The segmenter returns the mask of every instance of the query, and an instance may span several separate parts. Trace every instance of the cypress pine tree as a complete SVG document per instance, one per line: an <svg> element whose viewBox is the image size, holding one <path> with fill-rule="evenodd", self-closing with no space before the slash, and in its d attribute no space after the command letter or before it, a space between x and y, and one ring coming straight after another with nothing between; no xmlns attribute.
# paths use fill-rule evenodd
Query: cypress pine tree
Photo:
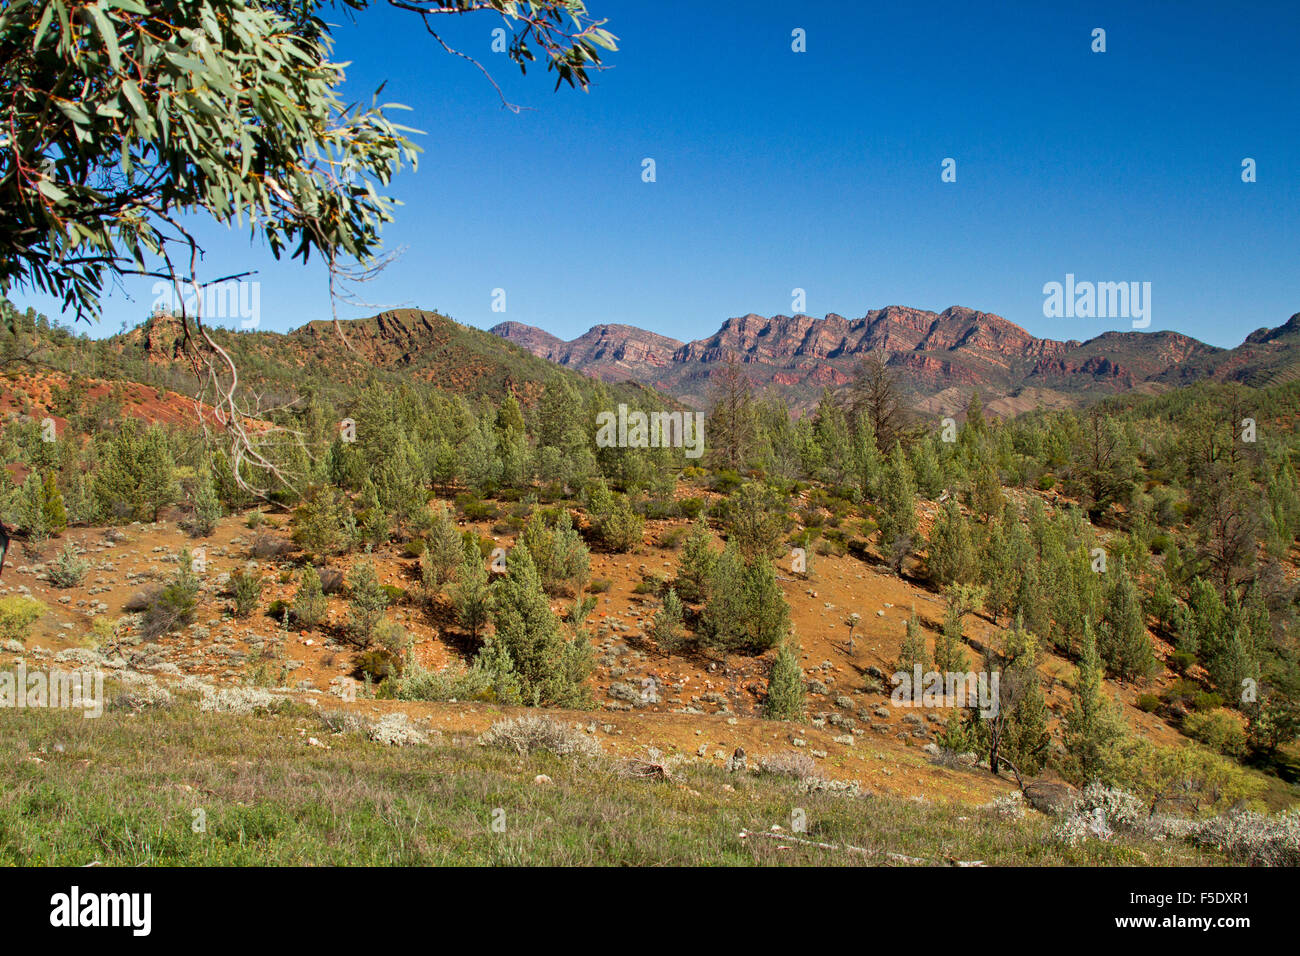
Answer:
<svg viewBox="0 0 1300 956"><path fill-rule="evenodd" d="M763 707L763 717L773 720L800 720L804 712L804 680L793 635L783 641L773 662L768 681L767 691Z"/></svg>
<svg viewBox="0 0 1300 956"><path fill-rule="evenodd" d="M528 549L516 547L508 554L506 575L494 585L492 614L495 627L493 642L509 654L519 678L524 702L536 706L577 706L589 696L583 683L591 668L591 646L579 638L567 642L541 585L541 581Z"/></svg>
<svg viewBox="0 0 1300 956"><path fill-rule="evenodd" d="M452 576L463 557L463 542L444 505L439 501L431 510L432 520L425 538L425 548L420 557L421 584L430 597L440 592Z"/></svg>
<svg viewBox="0 0 1300 956"><path fill-rule="evenodd" d="M206 537L212 534L222 513L221 506L212 479L210 470L206 467L201 467L195 488L192 512L188 520L188 530L194 537Z"/></svg>
<svg viewBox="0 0 1300 956"><path fill-rule="evenodd" d="M896 572L900 570L903 563L914 550L917 524L915 486L910 467L900 445L896 442L887 462L881 485L881 496L878 522L882 551Z"/></svg>
<svg viewBox="0 0 1300 956"><path fill-rule="evenodd" d="M709 585L717 559L710 547L711 536L702 517L695 521L679 555L675 586L681 597L687 602L702 603L708 598Z"/></svg>
<svg viewBox="0 0 1300 956"><path fill-rule="evenodd" d="M1101 662L1091 624L1085 626L1081 642L1081 654L1071 706L1063 721L1063 740L1072 774L1077 783L1110 782L1115 747L1123 738L1125 729L1122 718L1105 697Z"/></svg>
<svg viewBox="0 0 1300 956"><path fill-rule="evenodd" d="M382 545L389 540L391 533L391 519L382 506L374 483L367 475L363 482L358 511L355 515L362 542L374 546Z"/></svg>
<svg viewBox="0 0 1300 956"><path fill-rule="evenodd" d="M905 633L895 666L896 671L913 675L915 667L919 665L923 673L928 671L930 662L926 640L914 608L905 626Z"/></svg>
<svg viewBox="0 0 1300 956"><path fill-rule="evenodd" d="M486 676L491 688L491 696L494 701L501 704L516 706L524 702L522 684L509 653L497 641L489 639L475 656L473 668Z"/></svg>
<svg viewBox="0 0 1300 956"><path fill-rule="evenodd" d="M491 595L489 590L487 569L476 542L466 537L463 543L461 560L452 592L453 603L458 621L466 630L472 639L477 639L488 619L491 606Z"/></svg>
<svg viewBox="0 0 1300 956"><path fill-rule="evenodd" d="M57 535L67 528L68 520L63 498L58 488L54 472L49 470L45 475L42 487L42 512L45 526L49 533Z"/></svg>
<svg viewBox="0 0 1300 956"><path fill-rule="evenodd" d="M683 606L674 589L670 588L665 595L660 610L656 613L651 630L651 635L660 649L666 653L672 653L680 649L684 641L682 632L683 622Z"/></svg>
<svg viewBox="0 0 1300 956"><path fill-rule="evenodd" d="M935 669L941 672L964 672L968 670L969 664L968 657L963 647L964 632L961 612L956 603L950 600L946 608L943 625L939 635L936 639L934 657Z"/></svg>
<svg viewBox="0 0 1300 956"><path fill-rule="evenodd" d="M1106 605L1098 630L1097 644L1099 653L1109 673L1123 680L1135 680L1147 677L1155 670L1157 664L1151 640L1147 634L1137 589L1127 574L1123 559L1112 564L1112 581L1107 593Z"/></svg>
<svg viewBox="0 0 1300 956"><path fill-rule="evenodd" d="M373 562L366 560L356 565L348 579L349 613L348 633L351 640L363 649L368 646L387 608L388 598L379 581Z"/></svg>
<svg viewBox="0 0 1300 956"><path fill-rule="evenodd" d="M320 577L314 565L308 564L302 572L299 587L292 601L292 612L295 620L300 626L310 629L318 627L327 619L328 605L323 591Z"/></svg>
<svg viewBox="0 0 1300 956"><path fill-rule="evenodd" d="M16 495L15 511L19 524L33 542L39 543L45 541L50 535L45 508L44 485L39 474L33 470L28 475Z"/></svg>
<svg viewBox="0 0 1300 956"><path fill-rule="evenodd" d="M138 468L140 479L139 493L145 509L150 515L152 521L157 521L162 509L176 501L178 490L175 478L175 465L165 433L157 426L152 426L146 430L140 449Z"/></svg>
<svg viewBox="0 0 1300 956"><path fill-rule="evenodd" d="M870 420L867 416L859 416L853 429L852 460L860 497L865 500L875 499L880 493L880 488L883 476L883 459L877 446L875 433Z"/></svg>
<svg viewBox="0 0 1300 956"><path fill-rule="evenodd" d="M975 578L977 571L977 560L968 525L955 500L949 499L936 521L930 537L927 564L930 579L942 587L955 583L968 583Z"/></svg>

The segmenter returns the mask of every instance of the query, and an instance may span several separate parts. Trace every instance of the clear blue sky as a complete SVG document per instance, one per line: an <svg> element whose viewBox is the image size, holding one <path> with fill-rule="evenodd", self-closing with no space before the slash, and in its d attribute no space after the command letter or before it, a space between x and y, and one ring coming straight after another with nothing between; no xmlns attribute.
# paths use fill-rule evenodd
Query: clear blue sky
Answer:
<svg viewBox="0 0 1300 956"><path fill-rule="evenodd" d="M510 318L571 338L599 322L626 322L686 340L710 334L728 315L791 313L791 289L805 288L807 313L854 316L891 303L940 310L955 303L998 313L1042 336L1083 339L1130 323L1123 319L1046 319L1042 285L1073 272L1080 280L1152 282L1152 330L1173 328L1225 347L1300 310L1300 9L1294 1L1251 4L1186 2L890 4L588 0L621 42L590 94L553 88L537 69L524 78L490 48L493 15L463 18L446 37L485 63L525 113L510 114L474 67L440 52L411 15L377 10L338 30L338 51L358 96L388 79L384 97L413 107L403 121L424 131L420 169L399 178L393 192L406 203L385 242L406 252L365 294L376 305L436 308L479 328ZM263 327L282 331L330 313L322 268L274 260L243 233L200 228L213 276L252 267L260 270ZM99 335L143 319L152 297L146 280L108 298ZM944 157L957 159L957 183L939 181ZM1242 158L1257 160L1258 182L1241 182ZM1091 30L1106 29L1107 52L1091 52ZM806 30L807 53L790 51L794 28ZM658 182L642 183L641 162L655 159ZM507 312L492 312L492 289L505 288ZM15 300L58 312L46 302L19 292Z"/></svg>

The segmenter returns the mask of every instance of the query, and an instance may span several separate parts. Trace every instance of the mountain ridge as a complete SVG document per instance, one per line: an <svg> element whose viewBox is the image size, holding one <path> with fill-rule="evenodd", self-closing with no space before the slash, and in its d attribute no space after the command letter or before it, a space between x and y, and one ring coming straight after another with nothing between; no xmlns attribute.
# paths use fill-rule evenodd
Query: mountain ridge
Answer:
<svg viewBox="0 0 1300 956"><path fill-rule="evenodd" d="M1075 404L1113 393L1139 389L1156 391L1208 378L1260 385L1300 374L1300 312L1276 328L1258 328L1233 349L1221 349L1176 331L1109 330L1087 340L1040 338L1000 315L955 305L938 312L891 304L854 319L832 312L820 319L806 314L763 316L753 313L726 318L713 334L686 343L633 326L607 322L567 342L541 329L512 321L496 325L487 331L524 347L539 357L609 383L628 379L661 390L697 407L707 403L708 379L731 354L741 360L756 388L774 391L799 411L814 406L823 388L839 389L851 380L854 364L867 353L884 350L913 401L946 413L961 409L972 391L979 390L986 400L1001 401L1013 413L1016 397L1030 393L1049 406Z"/></svg>

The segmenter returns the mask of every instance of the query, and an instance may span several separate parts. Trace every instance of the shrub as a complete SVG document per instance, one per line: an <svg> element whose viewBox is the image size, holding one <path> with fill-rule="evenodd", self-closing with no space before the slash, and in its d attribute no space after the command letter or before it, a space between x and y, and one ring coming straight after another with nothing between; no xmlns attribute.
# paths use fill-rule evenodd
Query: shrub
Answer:
<svg viewBox="0 0 1300 956"><path fill-rule="evenodd" d="M642 575L641 579L633 588L633 593L641 595L643 594L656 595L660 594L665 588L665 581L662 576L654 572L647 572Z"/></svg>
<svg viewBox="0 0 1300 956"><path fill-rule="evenodd" d="M273 710L284 698L261 689L249 687L237 687L206 691L200 703L200 710L205 712L228 713L246 715Z"/></svg>
<svg viewBox="0 0 1300 956"><path fill-rule="evenodd" d="M46 609L41 602L22 596L0 597L0 639L7 640L23 641L30 627L42 616Z"/></svg>
<svg viewBox="0 0 1300 956"><path fill-rule="evenodd" d="M1124 790L1094 782L1085 787L1075 801L1075 811L1095 817L1099 814L1111 830L1124 833L1139 832L1150 815L1146 804L1136 796Z"/></svg>
<svg viewBox="0 0 1300 956"><path fill-rule="evenodd" d="M1300 866L1300 811L1292 810L1274 817L1251 811L1233 812L1207 821L1198 828L1191 839L1196 843L1216 848L1235 861L1255 866Z"/></svg>
<svg viewBox="0 0 1300 956"><path fill-rule="evenodd" d="M466 520L473 521L482 521L494 519L498 516L499 512L496 505L491 502L483 501L470 494L461 494L456 497L455 503Z"/></svg>
<svg viewBox="0 0 1300 956"><path fill-rule="evenodd" d="M256 572L251 569L237 569L230 574L230 590L234 601L233 612L236 617L247 617L256 610L260 602L262 594L262 582Z"/></svg>
<svg viewBox="0 0 1300 956"><path fill-rule="evenodd" d="M308 628L316 628L326 620L328 612L328 603L324 595L320 576L313 566L308 565L302 573L299 588L293 599L292 612L296 621L301 625Z"/></svg>
<svg viewBox="0 0 1300 956"><path fill-rule="evenodd" d="M249 545L249 553L251 557L261 560L277 560L292 552L294 548L293 543L277 536L268 534L257 534Z"/></svg>
<svg viewBox="0 0 1300 956"><path fill-rule="evenodd" d="M1190 668L1196 664L1196 655L1186 650L1175 650L1169 658L1169 667L1175 673L1181 675L1185 675Z"/></svg>
<svg viewBox="0 0 1300 956"><path fill-rule="evenodd" d="M326 568L319 569L319 575L322 592L326 595L341 593L345 580L343 572L335 568Z"/></svg>
<svg viewBox="0 0 1300 956"><path fill-rule="evenodd" d="M585 733L549 717L525 715L520 717L496 722L477 741L481 745L515 752L523 756L539 752L547 752L560 756L575 755L585 757L596 757L602 754L601 744Z"/></svg>
<svg viewBox="0 0 1300 956"><path fill-rule="evenodd" d="M805 754L793 750L763 758L759 761L759 770L764 774L792 778L801 780L816 775L816 767L813 759Z"/></svg>
<svg viewBox="0 0 1300 956"><path fill-rule="evenodd" d="M69 541L60 552L57 558L52 562L48 572L49 581L56 588L70 588L78 586L84 578L89 567L89 563L78 558L72 545Z"/></svg>
<svg viewBox="0 0 1300 956"><path fill-rule="evenodd" d="M678 503L678 507L682 516L692 521L697 520L704 510L704 499L693 497L682 498Z"/></svg>
<svg viewBox="0 0 1300 956"><path fill-rule="evenodd" d="M404 668L402 674L388 683L387 690L396 699L412 701L472 701L497 702L492 674L480 667L454 669L449 667L438 671L429 670L414 662Z"/></svg>
<svg viewBox="0 0 1300 956"><path fill-rule="evenodd" d="M664 530L660 533L657 540L657 544L661 549L674 550L678 548L681 544L686 535L686 529L679 527L675 527Z"/></svg>
<svg viewBox="0 0 1300 956"><path fill-rule="evenodd" d="M193 571L190 553L187 548L181 553L179 570L172 581L160 589L148 592L142 620L142 631L145 640L155 640L159 637L187 625L194 620L200 583Z"/></svg>
<svg viewBox="0 0 1300 956"><path fill-rule="evenodd" d="M1156 713L1162 705L1161 698L1156 694L1148 692L1139 695L1136 702L1136 707L1146 713Z"/></svg>
<svg viewBox="0 0 1300 956"><path fill-rule="evenodd" d="M385 618L380 620L374 630L372 640L379 649L385 651L397 661L399 665L398 672L401 673L401 665L412 643L409 635L402 626Z"/></svg>
<svg viewBox="0 0 1300 956"><path fill-rule="evenodd" d="M425 745L429 743L429 734L414 724L406 714L401 712L392 712L365 726L364 732L369 740L389 746Z"/></svg>
<svg viewBox="0 0 1300 956"><path fill-rule="evenodd" d="M588 510L592 531L596 539L606 550L617 553L628 552L641 543L644 531L644 519L633 511L624 496L615 496L601 479L590 492Z"/></svg>
<svg viewBox="0 0 1300 956"><path fill-rule="evenodd" d="M392 678L400 677L401 671L401 662L385 649L375 648L363 652L356 657L352 673L359 681L368 679L377 683Z"/></svg>
<svg viewBox="0 0 1300 956"><path fill-rule="evenodd" d="M1201 742L1215 752L1228 756L1236 757L1246 753L1246 735L1244 727L1238 718L1225 709L1220 708L1211 711L1190 713L1183 721L1182 728L1187 735Z"/></svg>

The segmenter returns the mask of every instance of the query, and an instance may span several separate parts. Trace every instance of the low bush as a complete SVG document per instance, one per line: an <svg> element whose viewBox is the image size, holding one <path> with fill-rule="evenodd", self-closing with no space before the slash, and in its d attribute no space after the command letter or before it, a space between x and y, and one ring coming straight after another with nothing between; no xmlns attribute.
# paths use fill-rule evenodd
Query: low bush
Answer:
<svg viewBox="0 0 1300 956"><path fill-rule="evenodd" d="M816 767L812 758L805 754L794 751L788 751L767 757L761 758L759 762L759 769L762 773L776 776L787 777L800 780L816 775Z"/></svg>
<svg viewBox="0 0 1300 956"><path fill-rule="evenodd" d="M524 756L542 751L560 756L575 755L594 758L603 752L600 743L582 731L548 717L527 715L497 722L478 739L480 745L513 751Z"/></svg>
<svg viewBox="0 0 1300 956"><path fill-rule="evenodd" d="M51 564L48 571L49 582L55 587L63 589L75 587L81 584L89 568L89 563L78 558L72 544L68 542Z"/></svg>
<svg viewBox="0 0 1300 956"><path fill-rule="evenodd" d="M22 642L30 628L46 611L45 605L38 601L22 596L9 596L0 599L0 640L12 640Z"/></svg>
<svg viewBox="0 0 1300 956"><path fill-rule="evenodd" d="M1183 721L1182 729L1189 736L1201 742L1212 750L1226 756L1237 757L1245 754L1247 741L1245 729L1239 719L1226 709L1220 708L1215 710L1190 713Z"/></svg>

